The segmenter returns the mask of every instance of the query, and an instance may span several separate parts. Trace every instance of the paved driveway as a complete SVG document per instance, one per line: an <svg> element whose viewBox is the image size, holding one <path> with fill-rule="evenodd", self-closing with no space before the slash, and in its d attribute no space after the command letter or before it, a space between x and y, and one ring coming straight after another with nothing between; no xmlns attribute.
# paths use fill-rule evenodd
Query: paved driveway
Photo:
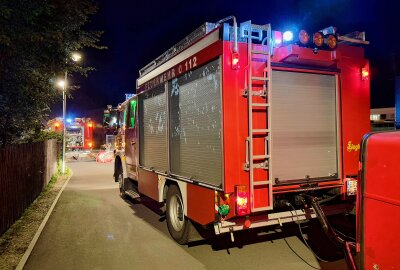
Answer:
<svg viewBox="0 0 400 270"><path fill-rule="evenodd" d="M319 263L313 255L299 239L296 227L292 226L282 233L274 234L239 234L236 238L237 246L231 245L228 236L209 241L200 241L188 246L179 246L169 236L164 218L155 210L151 201L145 200L145 205L121 199L118 194L118 184L112 181L112 164L100 164L93 162L77 162L69 164L74 173L56 206L26 265L25 269L161 269L277 269L281 270L312 269L347 269L343 261L332 263Z"/></svg>

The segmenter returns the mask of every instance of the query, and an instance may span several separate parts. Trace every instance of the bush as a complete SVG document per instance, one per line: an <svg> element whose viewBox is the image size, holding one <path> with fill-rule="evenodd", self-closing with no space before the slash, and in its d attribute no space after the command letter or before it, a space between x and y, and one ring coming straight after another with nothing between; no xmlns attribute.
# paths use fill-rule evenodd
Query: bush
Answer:
<svg viewBox="0 0 400 270"><path fill-rule="evenodd" d="M59 143L62 143L62 134L58 133L58 132L46 130L43 130L36 134L36 136L32 136L28 141L25 142L40 142L53 139L57 139L58 144Z"/></svg>

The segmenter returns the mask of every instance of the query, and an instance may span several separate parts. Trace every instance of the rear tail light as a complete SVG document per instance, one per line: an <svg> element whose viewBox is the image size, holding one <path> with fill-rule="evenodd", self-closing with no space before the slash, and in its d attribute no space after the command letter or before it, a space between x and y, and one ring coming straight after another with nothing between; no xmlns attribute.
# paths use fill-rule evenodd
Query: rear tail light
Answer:
<svg viewBox="0 0 400 270"><path fill-rule="evenodd" d="M243 185L239 186L236 186L236 214L239 216L243 216L248 214L248 195L247 186Z"/></svg>
<svg viewBox="0 0 400 270"><path fill-rule="evenodd" d="M239 68L239 55L236 51L236 53L232 53L232 69L236 69L235 70Z"/></svg>
<svg viewBox="0 0 400 270"><path fill-rule="evenodd" d="M251 224L251 221L248 219L246 219L244 225L245 228L250 228Z"/></svg>
<svg viewBox="0 0 400 270"><path fill-rule="evenodd" d="M361 79L364 81L369 79L369 72L367 68L362 68L361 71Z"/></svg>

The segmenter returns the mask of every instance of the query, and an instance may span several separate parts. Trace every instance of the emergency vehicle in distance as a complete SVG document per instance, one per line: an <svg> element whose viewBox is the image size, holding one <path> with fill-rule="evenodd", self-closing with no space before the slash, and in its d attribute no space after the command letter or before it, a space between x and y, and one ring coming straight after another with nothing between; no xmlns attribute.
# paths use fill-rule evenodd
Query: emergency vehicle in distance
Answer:
<svg viewBox="0 0 400 270"><path fill-rule="evenodd" d="M88 150L94 148L93 140L93 136L94 122L89 118L76 118L72 119L66 119L66 149L71 151L80 150ZM63 118L56 118L48 121L48 126L54 131L62 133L63 129Z"/></svg>
<svg viewBox="0 0 400 270"><path fill-rule="evenodd" d="M121 104L119 126L122 149L116 151L114 178L119 182L120 193L135 198L144 195L166 205L167 226L173 239L181 244L187 243L192 222L204 227L213 226L216 234L230 233L233 241L235 231L308 219L317 217L312 208L305 209L302 193L329 201L331 205L323 210L328 214L343 212L346 204L356 193L360 140L370 129L369 113L370 108L369 62L364 56L365 34L358 32L340 37L333 26L313 33L302 30L297 33L273 31L270 24L256 25L249 21L237 25L235 17L231 16L216 23L206 23L139 71L137 82L137 95Z"/></svg>

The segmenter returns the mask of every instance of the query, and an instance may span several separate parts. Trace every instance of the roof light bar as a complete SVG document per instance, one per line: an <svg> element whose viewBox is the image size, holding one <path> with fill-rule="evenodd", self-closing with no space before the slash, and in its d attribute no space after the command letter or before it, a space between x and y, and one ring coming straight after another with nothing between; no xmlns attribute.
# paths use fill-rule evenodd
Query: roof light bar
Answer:
<svg viewBox="0 0 400 270"><path fill-rule="evenodd" d="M298 35L299 42L303 45L307 45L309 43L310 39L310 37L308 33L304 30L300 30L300 31Z"/></svg>
<svg viewBox="0 0 400 270"><path fill-rule="evenodd" d="M291 31L285 31L283 34L283 41L285 42L289 42L293 40L293 32Z"/></svg>

